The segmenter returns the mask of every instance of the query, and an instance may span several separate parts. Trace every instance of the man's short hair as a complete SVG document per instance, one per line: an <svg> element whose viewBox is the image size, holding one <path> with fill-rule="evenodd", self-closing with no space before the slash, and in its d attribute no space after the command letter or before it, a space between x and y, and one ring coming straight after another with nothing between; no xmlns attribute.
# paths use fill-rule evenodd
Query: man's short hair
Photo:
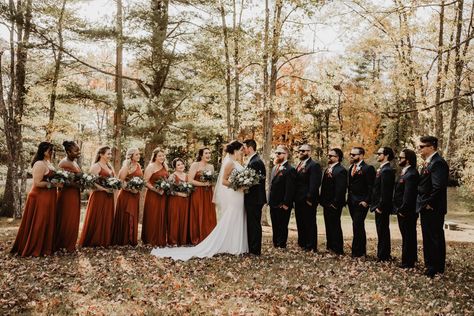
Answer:
<svg viewBox="0 0 474 316"><path fill-rule="evenodd" d="M420 142L423 143L428 144L432 146L436 149L438 148L438 138L437 138L433 136L423 136L421 137L420 138Z"/></svg>
<svg viewBox="0 0 474 316"><path fill-rule="evenodd" d="M341 162L343 159L343 153L341 149L339 148L332 148L331 151L334 151L338 157L338 161Z"/></svg>
<svg viewBox="0 0 474 316"><path fill-rule="evenodd" d="M257 145L254 139L247 139L242 142L248 147L252 147L255 152L257 149Z"/></svg>
<svg viewBox="0 0 474 316"><path fill-rule="evenodd" d="M393 149L389 147L381 147L382 151L383 149L383 154L386 156L388 156L388 161L392 161L394 158L395 157Z"/></svg>
<svg viewBox="0 0 474 316"><path fill-rule="evenodd" d="M365 151L364 148L360 147L353 147L353 149L357 149L359 153L359 154L364 155L365 155Z"/></svg>
<svg viewBox="0 0 474 316"><path fill-rule="evenodd" d="M410 166L412 166L416 167L417 161L417 157L415 151L406 148L401 151L405 154L405 159L408 161Z"/></svg>

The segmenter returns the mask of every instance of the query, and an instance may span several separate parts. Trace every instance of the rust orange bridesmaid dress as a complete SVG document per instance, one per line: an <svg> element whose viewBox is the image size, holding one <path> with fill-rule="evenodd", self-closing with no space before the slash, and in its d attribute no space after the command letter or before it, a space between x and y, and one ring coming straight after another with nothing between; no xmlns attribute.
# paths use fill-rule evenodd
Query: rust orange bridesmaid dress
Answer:
<svg viewBox="0 0 474 316"><path fill-rule="evenodd" d="M54 235L56 215L56 209L57 191L56 187L50 189L33 186L28 195L22 219L19 230L12 248L11 253L17 254L23 257L28 256L36 256L51 255L54 250ZM53 175L53 171L50 170L48 174L44 176L42 181L47 181Z"/></svg>
<svg viewBox="0 0 474 316"><path fill-rule="evenodd" d="M117 202L114 222L113 241L113 245L130 245L135 246L137 245L138 231L139 204L140 200L140 193L133 193L122 188L119 192ZM128 181L134 177L142 177L143 175L141 168L138 164L136 170L132 173L128 175L125 181Z"/></svg>
<svg viewBox="0 0 474 316"><path fill-rule="evenodd" d="M169 245L186 245L188 241L188 223L189 201L189 197L184 197L176 195L170 195L168 198L168 205L167 209L168 215L168 236L167 240ZM176 175L174 175L174 182L179 183L183 181Z"/></svg>
<svg viewBox="0 0 474 316"><path fill-rule="evenodd" d="M153 246L166 246L167 240L167 231L166 208L167 198L166 194L161 195L151 190L147 190L145 198L144 210L142 224L142 231L141 238L143 243L152 245ZM169 175L165 168L163 168L153 173L149 181L152 186L158 180L163 178L167 179Z"/></svg>
<svg viewBox="0 0 474 316"><path fill-rule="evenodd" d="M190 200L189 223L189 228L190 240L193 245L195 245L199 243L207 237L217 224L215 206L212 202L213 194L212 187L196 186L194 191L191 195ZM195 181L200 181L202 171L198 171L195 176Z"/></svg>
<svg viewBox="0 0 474 316"><path fill-rule="evenodd" d="M80 214L81 201L80 198L80 188L72 186L65 186L58 191L56 223L55 242L55 249L65 249L69 252L73 252L76 248L79 230ZM66 168L68 167L62 169L76 174L81 172L81 170L77 168Z"/></svg>
<svg viewBox="0 0 474 316"><path fill-rule="evenodd" d="M100 190L94 190L91 194L88 203L84 225L82 229L79 245L82 247L94 247L101 246L106 247L111 245L113 228L114 214L114 195ZM102 177L108 177L113 176L113 171L104 169L102 167L98 175Z"/></svg>

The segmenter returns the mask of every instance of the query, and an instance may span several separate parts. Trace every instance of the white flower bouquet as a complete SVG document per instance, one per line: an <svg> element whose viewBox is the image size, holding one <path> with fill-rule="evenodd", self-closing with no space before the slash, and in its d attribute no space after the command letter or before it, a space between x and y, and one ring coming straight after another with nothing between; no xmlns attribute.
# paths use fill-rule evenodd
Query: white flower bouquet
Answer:
<svg viewBox="0 0 474 316"><path fill-rule="evenodd" d="M179 193L183 193L187 195L191 194L194 190L194 186L191 183L187 182L181 182L179 183L172 183L172 192Z"/></svg>
<svg viewBox="0 0 474 316"><path fill-rule="evenodd" d="M132 190L141 191L143 188L145 184L145 181L140 177L133 177L127 182L126 187L127 189Z"/></svg>
<svg viewBox="0 0 474 316"><path fill-rule="evenodd" d="M95 183L97 182L98 178L98 176L91 174L84 173L81 173L77 174L74 181L79 185L80 185L82 189L91 189L95 188Z"/></svg>
<svg viewBox="0 0 474 316"><path fill-rule="evenodd" d="M65 184L70 183L72 182L74 178L74 174L70 172L63 170L57 170L56 172L55 170L52 176L49 180L50 183L55 184Z"/></svg>
<svg viewBox="0 0 474 316"><path fill-rule="evenodd" d="M160 180L155 181L154 185L155 189L162 190L167 194L169 194L171 190L172 185L171 184L167 179L163 178L159 179Z"/></svg>
<svg viewBox="0 0 474 316"><path fill-rule="evenodd" d="M215 184L217 181L218 177L218 173L215 172L211 170L205 170L201 172L200 181L203 182L208 182L212 184Z"/></svg>
<svg viewBox="0 0 474 316"><path fill-rule="evenodd" d="M107 178L101 177L99 183L99 184L105 188L114 190L121 189L122 187L122 183L120 180L120 179L113 177L105 177Z"/></svg>
<svg viewBox="0 0 474 316"><path fill-rule="evenodd" d="M229 177L229 181L232 189L236 190L243 189L244 192L248 192L249 189L253 186L259 184L262 177L261 175L257 173L254 169L249 168L245 168L241 170L234 169L231 173Z"/></svg>

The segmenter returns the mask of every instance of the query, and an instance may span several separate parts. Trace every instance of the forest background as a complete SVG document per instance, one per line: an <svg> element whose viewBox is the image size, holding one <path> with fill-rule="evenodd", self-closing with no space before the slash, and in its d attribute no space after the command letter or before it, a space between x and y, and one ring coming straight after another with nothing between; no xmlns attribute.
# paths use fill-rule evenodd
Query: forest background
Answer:
<svg viewBox="0 0 474 316"><path fill-rule="evenodd" d="M414 1L220 0L42 0L0 0L0 185L1 216L20 217L27 190L29 164L39 141L49 140L61 147L62 141L73 139L80 145L83 153L80 163L87 170L99 146L107 143L113 147L115 169L119 168L128 147L139 147L144 155L142 164L147 164L152 150L158 146L168 149L168 160L180 156L192 160L200 146L211 146L215 165L223 144L232 139L256 138L265 162L270 165L274 146L283 143L294 149L306 141L315 147L314 157L326 165L326 152L332 147L341 147L346 154L353 145L366 147L370 161L374 162L373 153L380 146L390 146L398 151L405 147L414 148L420 135L430 134L440 138L440 151L450 165L451 183L463 199L470 199L474 191L474 105L472 84L474 52L472 48L474 1ZM56 160L65 155L58 151Z"/></svg>

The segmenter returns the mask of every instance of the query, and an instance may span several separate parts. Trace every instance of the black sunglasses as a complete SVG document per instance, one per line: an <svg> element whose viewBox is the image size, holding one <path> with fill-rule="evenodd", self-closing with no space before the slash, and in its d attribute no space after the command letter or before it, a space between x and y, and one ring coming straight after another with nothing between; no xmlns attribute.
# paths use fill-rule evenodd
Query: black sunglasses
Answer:
<svg viewBox="0 0 474 316"><path fill-rule="evenodd" d="M406 159L406 157L402 156L397 157L401 160L404 159Z"/></svg>
<svg viewBox="0 0 474 316"><path fill-rule="evenodd" d="M426 147L430 147L432 145L427 144L423 144L418 146L420 150L421 149L422 149Z"/></svg>
<svg viewBox="0 0 474 316"><path fill-rule="evenodd" d="M339 156L335 155L328 154L327 157L337 157Z"/></svg>
<svg viewBox="0 0 474 316"><path fill-rule="evenodd" d="M384 155L384 153L383 152L379 153L379 152L375 154L377 155Z"/></svg>
<svg viewBox="0 0 474 316"><path fill-rule="evenodd" d="M276 155L280 155L285 154L284 152L275 152Z"/></svg>
<svg viewBox="0 0 474 316"><path fill-rule="evenodd" d="M360 155L361 154L356 154L350 153L350 156L353 157Z"/></svg>

